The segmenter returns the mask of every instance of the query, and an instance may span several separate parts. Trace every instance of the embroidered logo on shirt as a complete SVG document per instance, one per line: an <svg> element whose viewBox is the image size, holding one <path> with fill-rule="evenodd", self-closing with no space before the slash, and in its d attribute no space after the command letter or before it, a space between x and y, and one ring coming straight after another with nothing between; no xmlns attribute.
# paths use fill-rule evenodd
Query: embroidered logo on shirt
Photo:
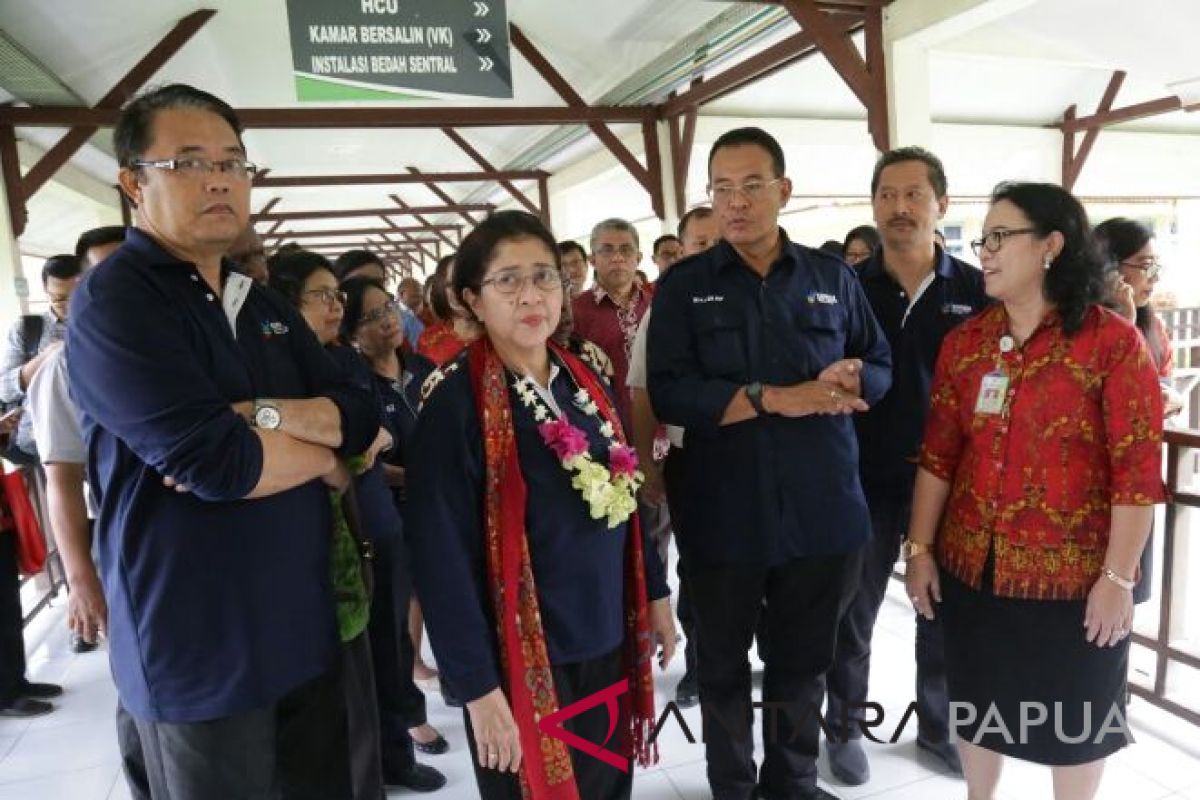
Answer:
<svg viewBox="0 0 1200 800"><path fill-rule="evenodd" d="M276 321L274 322L264 322L260 325L263 337L268 339L277 336L281 336L287 334L289 330L288 326L281 322Z"/></svg>
<svg viewBox="0 0 1200 800"><path fill-rule="evenodd" d="M433 371L426 379L422 385L420 394L422 404L426 402L438 385L450 374L459 368L459 362L458 360L447 363L438 369Z"/></svg>
<svg viewBox="0 0 1200 800"><path fill-rule="evenodd" d="M942 314L963 315L971 315L974 311L973 307L965 304L953 303L945 303L942 308Z"/></svg>
<svg viewBox="0 0 1200 800"><path fill-rule="evenodd" d="M721 295L708 295L706 296L693 296L691 301L695 304L700 304L716 302L723 302L725 298Z"/></svg>
<svg viewBox="0 0 1200 800"><path fill-rule="evenodd" d="M807 302L810 304L816 304L835 305L839 302L836 296L831 294L813 291L807 295Z"/></svg>

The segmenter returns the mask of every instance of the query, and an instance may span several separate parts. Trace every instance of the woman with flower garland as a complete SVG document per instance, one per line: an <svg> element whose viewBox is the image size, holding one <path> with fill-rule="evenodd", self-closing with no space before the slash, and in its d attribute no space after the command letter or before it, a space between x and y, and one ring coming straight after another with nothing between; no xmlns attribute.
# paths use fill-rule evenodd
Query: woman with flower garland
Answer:
<svg viewBox="0 0 1200 800"><path fill-rule="evenodd" d="M564 287L554 238L536 217L522 212L500 212L483 222L461 244L454 273L454 293L484 333L465 352L429 377L407 468L414 575L439 666L454 692L466 701L466 719L480 796L486 800L614 800L631 797L631 759L646 765L656 758L649 736L654 724L652 656L657 643L663 668L673 655L675 636L663 566L641 535L634 498L641 479L634 451L627 445L609 388L587 363L553 339L561 317ZM599 709L567 719L557 737L555 712L605 689L612 689L614 721ZM575 737L600 749L590 756L560 740Z"/></svg>

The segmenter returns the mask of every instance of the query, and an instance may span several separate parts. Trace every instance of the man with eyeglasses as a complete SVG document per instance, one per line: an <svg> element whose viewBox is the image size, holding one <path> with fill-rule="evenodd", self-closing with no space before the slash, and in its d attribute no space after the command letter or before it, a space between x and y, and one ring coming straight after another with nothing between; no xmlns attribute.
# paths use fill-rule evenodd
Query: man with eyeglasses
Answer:
<svg viewBox="0 0 1200 800"><path fill-rule="evenodd" d="M234 110L218 97L177 83L142 94L123 110L114 132L120 186L137 211L122 247L86 277L76 294L67 344L69 385L81 413L89 471L100 507L95 533L108 609L110 660L121 703L133 715L144 750L151 797L179 800L300 794L332 798L350 797L345 708L336 666L339 652L329 565L332 524L331 491L343 491L350 479L341 459L367 450L380 426L371 392L345 382L298 312L283 298L256 285L223 258L248 222L251 175Z"/></svg>
<svg viewBox="0 0 1200 800"><path fill-rule="evenodd" d="M759 128L740 128L718 137L709 155L710 193L723 241L670 271L657 288L649 331L648 387L654 410L664 422L685 427L682 521L677 539L687 575L698 636L698 676L709 785L715 800L818 800L833 796L816 785L822 677L832 663L839 620L856 583L870 519L858 478L856 442L849 414L864 411L884 394L890 383L890 351L852 270L839 258L791 242L777 221L792 191L780 145ZM763 700L773 705L763 711L764 758L760 771L754 762L749 647L762 615L766 642Z"/></svg>
<svg viewBox="0 0 1200 800"><path fill-rule="evenodd" d="M650 305L653 289L638 278L636 272L642 258L637 230L630 222L618 218L610 218L597 223L591 234L590 246L592 253L590 261L595 270L595 286L575 299L572 304L575 333L601 347L612 362L614 371L613 386L618 411L627 429L630 424L630 401L626 383L632 346L639 323Z"/></svg>
<svg viewBox="0 0 1200 800"><path fill-rule="evenodd" d="M858 274L869 303L892 350L892 389L867 412L854 418L860 450L860 473L870 512L870 541L865 551L860 583L840 628L834 666L827 675L828 713L836 735L826 741L830 766L835 777L850 785L864 784L870 777L869 761L861 742L868 695L872 632L908 527L918 451L923 433L935 360L945 334L989 304L980 270L948 254L936 241L937 225L948 209L947 180L940 159L921 147L904 147L886 153L876 162L871 183L873 215L882 243L860 266ZM932 621L916 614L916 700L918 716L918 748L932 756L938 768L962 775L956 748L949 740L949 712L940 618Z"/></svg>
<svg viewBox="0 0 1200 800"><path fill-rule="evenodd" d="M5 410L21 407L32 378L46 360L61 347L65 338L70 301L84 268L82 260L76 255L65 254L48 257L41 270L43 287L47 298L47 310L39 315L23 315L9 330L0 361L0 398ZM6 457L23 465L31 465L38 461L29 421L23 411Z"/></svg>

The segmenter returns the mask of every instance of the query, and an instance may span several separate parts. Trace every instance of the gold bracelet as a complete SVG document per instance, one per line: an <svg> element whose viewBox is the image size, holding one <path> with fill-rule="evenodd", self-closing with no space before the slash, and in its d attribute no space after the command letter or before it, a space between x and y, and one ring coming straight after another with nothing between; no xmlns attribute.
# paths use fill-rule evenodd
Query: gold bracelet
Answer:
<svg viewBox="0 0 1200 800"><path fill-rule="evenodd" d="M1105 566L1102 575L1123 589L1131 592L1136 586L1136 581L1123 578L1110 568Z"/></svg>

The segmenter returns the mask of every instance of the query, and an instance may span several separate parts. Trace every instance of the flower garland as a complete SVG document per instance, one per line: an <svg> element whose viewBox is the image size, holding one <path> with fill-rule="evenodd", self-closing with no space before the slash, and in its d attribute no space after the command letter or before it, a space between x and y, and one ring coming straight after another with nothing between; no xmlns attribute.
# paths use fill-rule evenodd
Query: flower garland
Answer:
<svg viewBox="0 0 1200 800"><path fill-rule="evenodd" d="M587 434L564 417L558 418L539 398L532 378L515 378L513 386L522 403L532 410L544 443L552 450L564 469L573 474L572 486L581 493L593 519L606 519L609 528L614 528L631 517L637 508L636 494L644 479L643 473L638 470L638 457L634 449L617 441L613 425L607 420L602 421L599 430L608 442L609 468L597 463L589 453ZM599 417L599 409L586 390L579 387L573 398L575 406L589 416Z"/></svg>

